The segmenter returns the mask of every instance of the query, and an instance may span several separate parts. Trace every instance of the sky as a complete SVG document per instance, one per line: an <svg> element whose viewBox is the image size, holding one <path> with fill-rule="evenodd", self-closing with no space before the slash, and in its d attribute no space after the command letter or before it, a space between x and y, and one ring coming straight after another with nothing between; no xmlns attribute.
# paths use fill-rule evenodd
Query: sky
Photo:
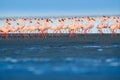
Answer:
<svg viewBox="0 0 120 80"><path fill-rule="evenodd" d="M0 0L0 16L71 16L78 15L76 16L85 15L119 15L120 13L120 0Z"/></svg>

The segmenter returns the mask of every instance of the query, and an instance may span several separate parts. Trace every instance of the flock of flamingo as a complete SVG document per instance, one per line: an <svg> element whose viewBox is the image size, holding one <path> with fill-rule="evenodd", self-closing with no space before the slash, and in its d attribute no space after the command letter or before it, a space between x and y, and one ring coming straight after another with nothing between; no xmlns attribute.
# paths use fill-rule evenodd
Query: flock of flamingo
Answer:
<svg viewBox="0 0 120 80"><path fill-rule="evenodd" d="M11 18L5 18L3 22L4 22L2 27L1 25L0 28L0 36L4 36L3 35L7 38L9 33L17 33L21 34L26 33L37 33L43 37L44 38L46 38L46 33L50 32L47 30L51 30L52 34L52 37L55 33L57 37L58 33L62 34L64 33L68 33L70 38L71 37L72 37L76 35L76 33L88 34L88 32L89 32L94 28L96 28L100 34L104 34L103 29L108 29L112 34L116 34L115 30L120 30L120 18L116 16L110 16L112 17L106 16L102 16L98 18L92 17L71 17L73 18L69 17L63 18L62 17L57 19L54 21L52 18L21 18L17 19ZM95 25L95 21L99 21L99 22L96 27ZM58 24L54 25L55 21L56 23ZM24 34L23 36L27 35L28 34ZM112 24L109 24L110 23Z"/></svg>

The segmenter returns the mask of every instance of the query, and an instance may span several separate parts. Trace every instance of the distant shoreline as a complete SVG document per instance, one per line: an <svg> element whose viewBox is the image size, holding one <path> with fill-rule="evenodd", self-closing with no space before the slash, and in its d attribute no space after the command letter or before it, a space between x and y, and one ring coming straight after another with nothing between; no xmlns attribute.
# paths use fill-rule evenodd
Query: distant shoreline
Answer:
<svg viewBox="0 0 120 80"><path fill-rule="evenodd" d="M0 20L2 20L6 18L24 18L22 17L29 18L37 18L35 17L40 18L52 18L50 17L55 18L57 18L64 17L62 18L67 17L88 17L86 16L93 17L99 17L103 16L104 14L100 15L70 15L72 16L68 15L70 16L64 15L52 16L53 15L49 16L0 16ZM120 14L116 15L104 15L106 16L120 16Z"/></svg>

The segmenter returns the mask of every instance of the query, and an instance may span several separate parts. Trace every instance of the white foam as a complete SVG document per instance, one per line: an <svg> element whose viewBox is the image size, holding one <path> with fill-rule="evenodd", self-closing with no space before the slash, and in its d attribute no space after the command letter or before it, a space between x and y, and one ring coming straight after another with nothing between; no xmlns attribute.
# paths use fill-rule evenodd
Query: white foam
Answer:
<svg viewBox="0 0 120 80"><path fill-rule="evenodd" d="M6 60L5 61L9 62L7 61L9 61L13 63L15 63L19 61L17 59L13 59L13 58L8 57L4 59Z"/></svg>
<svg viewBox="0 0 120 80"><path fill-rule="evenodd" d="M102 46L83 46L83 48L100 48Z"/></svg>
<svg viewBox="0 0 120 80"><path fill-rule="evenodd" d="M112 59L106 59L106 62L112 62L114 60Z"/></svg>
<svg viewBox="0 0 120 80"><path fill-rule="evenodd" d="M34 67L28 67L28 71L34 71L35 70Z"/></svg>
<svg viewBox="0 0 120 80"><path fill-rule="evenodd" d="M63 71L63 68L61 67L54 67L53 70L56 71Z"/></svg>
<svg viewBox="0 0 120 80"><path fill-rule="evenodd" d="M119 63L117 62L113 62L109 64L112 66L119 66Z"/></svg>
<svg viewBox="0 0 120 80"><path fill-rule="evenodd" d="M76 67L72 67L71 70L75 73L79 72L79 69Z"/></svg>
<svg viewBox="0 0 120 80"><path fill-rule="evenodd" d="M19 60L24 62L31 61L36 61L34 62L39 61L45 61L46 62L51 60L48 58L24 58Z"/></svg>
<svg viewBox="0 0 120 80"><path fill-rule="evenodd" d="M64 59L67 61L73 61L74 59L75 58L68 57Z"/></svg>
<svg viewBox="0 0 120 80"><path fill-rule="evenodd" d="M12 65L8 65L7 68L8 69L13 69L13 66Z"/></svg>
<svg viewBox="0 0 120 80"><path fill-rule="evenodd" d="M37 75L42 75L44 72L41 70L34 70L33 73Z"/></svg>
<svg viewBox="0 0 120 80"><path fill-rule="evenodd" d="M38 60L43 61L47 62L51 60L48 58L41 58Z"/></svg>
<svg viewBox="0 0 120 80"><path fill-rule="evenodd" d="M97 49L97 51L102 52L104 50L102 49Z"/></svg>

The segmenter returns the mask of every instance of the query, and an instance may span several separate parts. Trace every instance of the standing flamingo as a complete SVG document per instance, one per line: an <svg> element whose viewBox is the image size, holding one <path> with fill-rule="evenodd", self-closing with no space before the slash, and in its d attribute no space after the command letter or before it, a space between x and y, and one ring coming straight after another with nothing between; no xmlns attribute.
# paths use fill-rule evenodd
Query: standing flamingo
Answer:
<svg viewBox="0 0 120 80"><path fill-rule="evenodd" d="M10 32L10 25L11 25L9 21L9 19L5 19L4 21L4 25L1 29L1 31L4 35L7 40L8 38L8 32Z"/></svg>
<svg viewBox="0 0 120 80"><path fill-rule="evenodd" d="M114 36L115 33L115 30L118 29L119 29L119 23L118 19L114 17L113 19L113 23L110 27L110 30Z"/></svg>
<svg viewBox="0 0 120 80"><path fill-rule="evenodd" d="M108 26L107 17L106 16L102 16L101 21L101 23L97 25L97 28L100 34L104 34L103 33L102 29L105 28L109 27Z"/></svg>
<svg viewBox="0 0 120 80"><path fill-rule="evenodd" d="M90 17L87 17L86 19L86 23L83 28L83 32L86 36L88 29L89 31L89 27L91 26L90 20Z"/></svg>
<svg viewBox="0 0 120 80"><path fill-rule="evenodd" d="M74 37L78 26L78 22L75 16L73 19L72 17L72 21L70 25L69 26L69 37Z"/></svg>
<svg viewBox="0 0 120 80"><path fill-rule="evenodd" d="M49 28L48 25L49 20L46 18L45 17L43 25L40 29L41 33L43 38L46 38L46 34Z"/></svg>

